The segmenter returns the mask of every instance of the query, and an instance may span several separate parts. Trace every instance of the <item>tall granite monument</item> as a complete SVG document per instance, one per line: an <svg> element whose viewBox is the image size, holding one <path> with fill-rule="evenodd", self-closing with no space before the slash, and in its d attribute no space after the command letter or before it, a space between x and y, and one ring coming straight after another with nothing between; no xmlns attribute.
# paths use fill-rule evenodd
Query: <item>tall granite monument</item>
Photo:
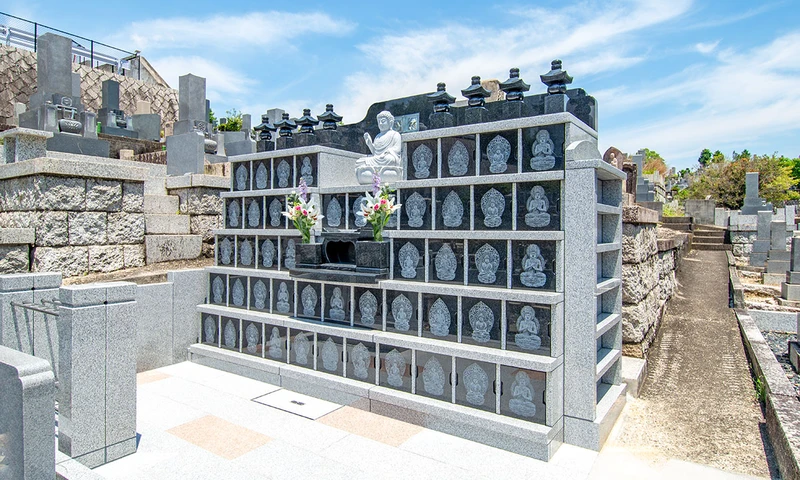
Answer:
<svg viewBox="0 0 800 480"><path fill-rule="evenodd" d="M173 129L173 135L166 138L167 156L167 174L172 175L183 175L187 173L203 173L206 160L213 164L222 159L214 155L217 151L217 142L210 138L210 130L208 110L206 99L206 79L189 73L179 78L179 121L175 122ZM206 155L211 156L207 160Z"/></svg>

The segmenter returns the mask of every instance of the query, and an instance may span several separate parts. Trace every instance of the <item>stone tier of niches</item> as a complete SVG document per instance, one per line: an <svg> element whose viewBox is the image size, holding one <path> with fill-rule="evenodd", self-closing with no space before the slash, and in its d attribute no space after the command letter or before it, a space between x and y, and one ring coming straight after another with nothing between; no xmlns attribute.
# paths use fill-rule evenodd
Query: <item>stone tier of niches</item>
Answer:
<svg viewBox="0 0 800 480"><path fill-rule="evenodd" d="M420 285L402 281L382 281L374 285L354 285L341 283L308 281L292 278L284 272L258 272L212 266L209 270L208 304L320 321L332 325L364 328L497 350L518 352L546 357L559 357L562 353L563 295L551 292L502 291L482 287L442 286L433 293Z"/></svg>
<svg viewBox="0 0 800 480"><path fill-rule="evenodd" d="M453 232L428 232L424 237L417 232L392 231L385 234L390 244L390 260L389 279L413 284L426 283L448 286L465 286L528 292L562 292L563 272L557 266L562 264L563 232L506 232L500 240L492 232L471 232L468 239ZM220 230L216 231L216 266L233 267L246 271L286 271L296 267L296 247L300 241L297 230Z"/></svg>
<svg viewBox="0 0 800 480"><path fill-rule="evenodd" d="M561 393L562 358L552 358L450 343L389 332L340 325L255 311L247 311L207 304L199 306L202 337L202 343L212 346L357 381L439 401L501 415L548 427L558 424L563 412Z"/></svg>

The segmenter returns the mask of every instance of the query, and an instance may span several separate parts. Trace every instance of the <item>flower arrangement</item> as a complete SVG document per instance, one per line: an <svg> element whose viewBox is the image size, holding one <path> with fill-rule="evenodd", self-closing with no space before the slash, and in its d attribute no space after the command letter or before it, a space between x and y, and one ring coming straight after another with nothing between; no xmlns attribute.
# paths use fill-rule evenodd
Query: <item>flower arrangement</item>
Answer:
<svg viewBox="0 0 800 480"><path fill-rule="evenodd" d="M362 210L361 214L372 226L374 240L379 242L383 241L383 237L382 233L385 226L388 222L390 216L401 208L401 204L394 204L393 190L386 185L381 186L381 180L379 174L373 174L373 193L365 192L366 200L362 206Z"/></svg>
<svg viewBox="0 0 800 480"><path fill-rule="evenodd" d="M308 199L308 188L305 180L301 177L298 187L299 193L294 191L289 195L287 203L287 211L282 213L291 220L296 228L301 232L302 242L304 244L310 243L311 230L324 216L320 214L316 205L313 201Z"/></svg>

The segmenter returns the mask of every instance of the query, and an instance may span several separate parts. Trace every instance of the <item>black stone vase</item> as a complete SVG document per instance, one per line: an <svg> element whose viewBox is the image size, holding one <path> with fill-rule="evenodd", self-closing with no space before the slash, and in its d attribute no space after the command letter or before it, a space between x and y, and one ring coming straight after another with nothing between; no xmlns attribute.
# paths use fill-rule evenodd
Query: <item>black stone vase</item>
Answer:
<svg viewBox="0 0 800 480"><path fill-rule="evenodd" d="M360 240L356 242L356 264L357 270L366 271L380 270L389 268L389 241Z"/></svg>
<svg viewBox="0 0 800 480"><path fill-rule="evenodd" d="M322 243L301 243L296 245L296 264L298 268L318 268L322 263Z"/></svg>

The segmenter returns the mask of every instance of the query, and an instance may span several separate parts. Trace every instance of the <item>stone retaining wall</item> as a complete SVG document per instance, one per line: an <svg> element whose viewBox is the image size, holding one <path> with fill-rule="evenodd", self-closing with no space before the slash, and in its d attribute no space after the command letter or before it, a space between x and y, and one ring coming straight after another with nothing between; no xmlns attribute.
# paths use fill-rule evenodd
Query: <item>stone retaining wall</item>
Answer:
<svg viewBox="0 0 800 480"><path fill-rule="evenodd" d="M214 238L213 230L223 228L222 218L223 208L223 202L220 196L220 192L230 190L230 178L224 177L213 177L205 175L194 175L181 177L169 178L167 182L167 187L169 194L178 196L180 213L190 215L190 233L194 235L202 235L202 254L209 258L214 256Z"/></svg>
<svg viewBox="0 0 800 480"><path fill-rule="evenodd" d="M37 174L0 180L0 228L25 228L34 229L31 257L32 261L31 270L37 272L61 272L65 276L83 275L92 272L107 272L129 267L143 266L145 262L143 201L144 197L144 181L130 181Z"/></svg>
<svg viewBox="0 0 800 480"><path fill-rule="evenodd" d="M671 233L664 229L659 230L656 223L638 222L636 223L623 223L623 249L622 282L623 304L622 310L623 320L623 355L644 358L650 345L654 339L668 300L673 296L677 285L675 274L687 246L688 235Z"/></svg>

